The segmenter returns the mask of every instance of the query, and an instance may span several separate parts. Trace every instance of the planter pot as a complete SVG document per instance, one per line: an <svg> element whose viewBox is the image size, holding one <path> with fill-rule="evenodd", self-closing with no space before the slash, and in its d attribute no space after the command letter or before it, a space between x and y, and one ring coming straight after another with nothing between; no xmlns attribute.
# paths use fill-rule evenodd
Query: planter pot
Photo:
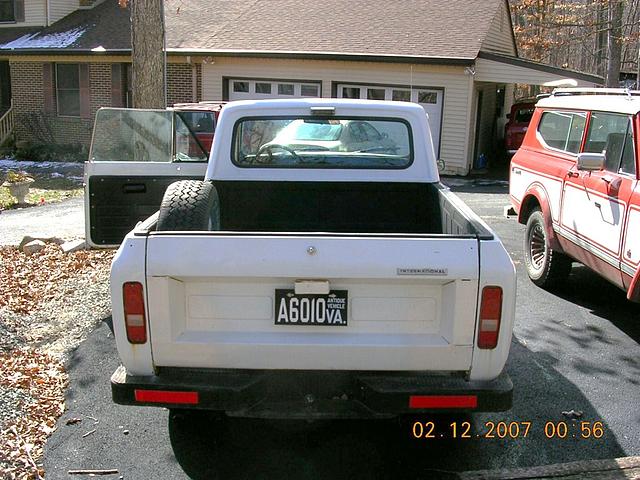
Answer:
<svg viewBox="0 0 640 480"><path fill-rule="evenodd" d="M30 184L33 183L33 180L16 183L6 183L4 184L8 189L11 195L17 199L18 204L22 204L26 203L26 197L29 192Z"/></svg>

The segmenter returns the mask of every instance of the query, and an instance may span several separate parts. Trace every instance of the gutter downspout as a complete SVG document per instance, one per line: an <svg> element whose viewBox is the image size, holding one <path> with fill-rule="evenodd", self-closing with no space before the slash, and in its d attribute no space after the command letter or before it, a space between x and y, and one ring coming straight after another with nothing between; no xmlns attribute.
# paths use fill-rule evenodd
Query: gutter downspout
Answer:
<svg viewBox="0 0 640 480"><path fill-rule="evenodd" d="M50 0L45 0L46 16L46 25L47 27L50 26Z"/></svg>

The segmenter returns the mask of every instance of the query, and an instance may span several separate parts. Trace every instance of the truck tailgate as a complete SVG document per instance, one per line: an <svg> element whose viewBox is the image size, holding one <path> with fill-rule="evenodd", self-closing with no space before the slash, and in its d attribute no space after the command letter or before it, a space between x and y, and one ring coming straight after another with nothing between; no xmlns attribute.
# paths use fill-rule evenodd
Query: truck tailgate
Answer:
<svg viewBox="0 0 640 480"><path fill-rule="evenodd" d="M341 236L321 234L192 234L174 233L153 233L148 237L146 273L150 332L153 358L155 366L252 369L463 371L470 369L475 329L479 267L477 239L470 237L424 236ZM320 279L329 281L331 291L347 291L347 325L276 324L277 311L276 290L293 290L296 279Z"/></svg>

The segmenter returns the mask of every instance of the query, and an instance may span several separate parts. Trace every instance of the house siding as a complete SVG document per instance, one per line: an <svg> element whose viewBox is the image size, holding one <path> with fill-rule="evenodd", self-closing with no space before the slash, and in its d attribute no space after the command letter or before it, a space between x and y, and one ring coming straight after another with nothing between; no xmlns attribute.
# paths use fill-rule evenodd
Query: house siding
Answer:
<svg viewBox="0 0 640 480"><path fill-rule="evenodd" d="M444 107L442 124L440 157L446 164L445 174L464 174L468 172L467 152L468 130L468 97L470 93L470 83L463 67L359 62L238 58L223 58L217 57L212 64L202 64L202 100L221 100L223 96L223 79L233 77L320 81L322 86L322 97L331 97L333 83L357 83L428 87L444 87Z"/></svg>
<svg viewBox="0 0 640 480"><path fill-rule="evenodd" d="M79 0L49 0L49 4L50 16L49 22L50 24L57 21L79 8Z"/></svg>
<svg viewBox="0 0 640 480"><path fill-rule="evenodd" d="M533 69L485 59L477 58L475 68L476 73L475 76L476 81L489 82L504 83L541 85L547 82L569 78L573 78L571 72L567 72L565 76ZM581 80L577 80L579 86L595 86L594 83Z"/></svg>
<svg viewBox="0 0 640 480"><path fill-rule="evenodd" d="M516 56L516 51L513 39L511 25L509 17L510 14L504 2L502 2L492 22L485 38L481 46L481 50L512 55Z"/></svg>
<svg viewBox="0 0 640 480"><path fill-rule="evenodd" d="M4 24L3 26L11 28L12 27L46 26L46 4L45 0L24 0L24 21L22 21L10 24Z"/></svg>

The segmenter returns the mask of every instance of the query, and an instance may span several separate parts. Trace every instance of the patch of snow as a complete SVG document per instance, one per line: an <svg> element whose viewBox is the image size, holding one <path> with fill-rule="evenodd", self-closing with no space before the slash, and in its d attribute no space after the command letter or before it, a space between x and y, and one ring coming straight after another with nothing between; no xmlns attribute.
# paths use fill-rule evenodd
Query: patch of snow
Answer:
<svg viewBox="0 0 640 480"><path fill-rule="evenodd" d="M45 48L65 48L70 46L76 42L85 32L86 28L76 28L69 31L42 35L38 33L24 35L10 42L0 45L0 49Z"/></svg>
<svg viewBox="0 0 640 480"><path fill-rule="evenodd" d="M83 164L76 162L41 162L17 160L10 158L0 159L0 170L19 169L53 169L57 170L67 168L83 168Z"/></svg>

